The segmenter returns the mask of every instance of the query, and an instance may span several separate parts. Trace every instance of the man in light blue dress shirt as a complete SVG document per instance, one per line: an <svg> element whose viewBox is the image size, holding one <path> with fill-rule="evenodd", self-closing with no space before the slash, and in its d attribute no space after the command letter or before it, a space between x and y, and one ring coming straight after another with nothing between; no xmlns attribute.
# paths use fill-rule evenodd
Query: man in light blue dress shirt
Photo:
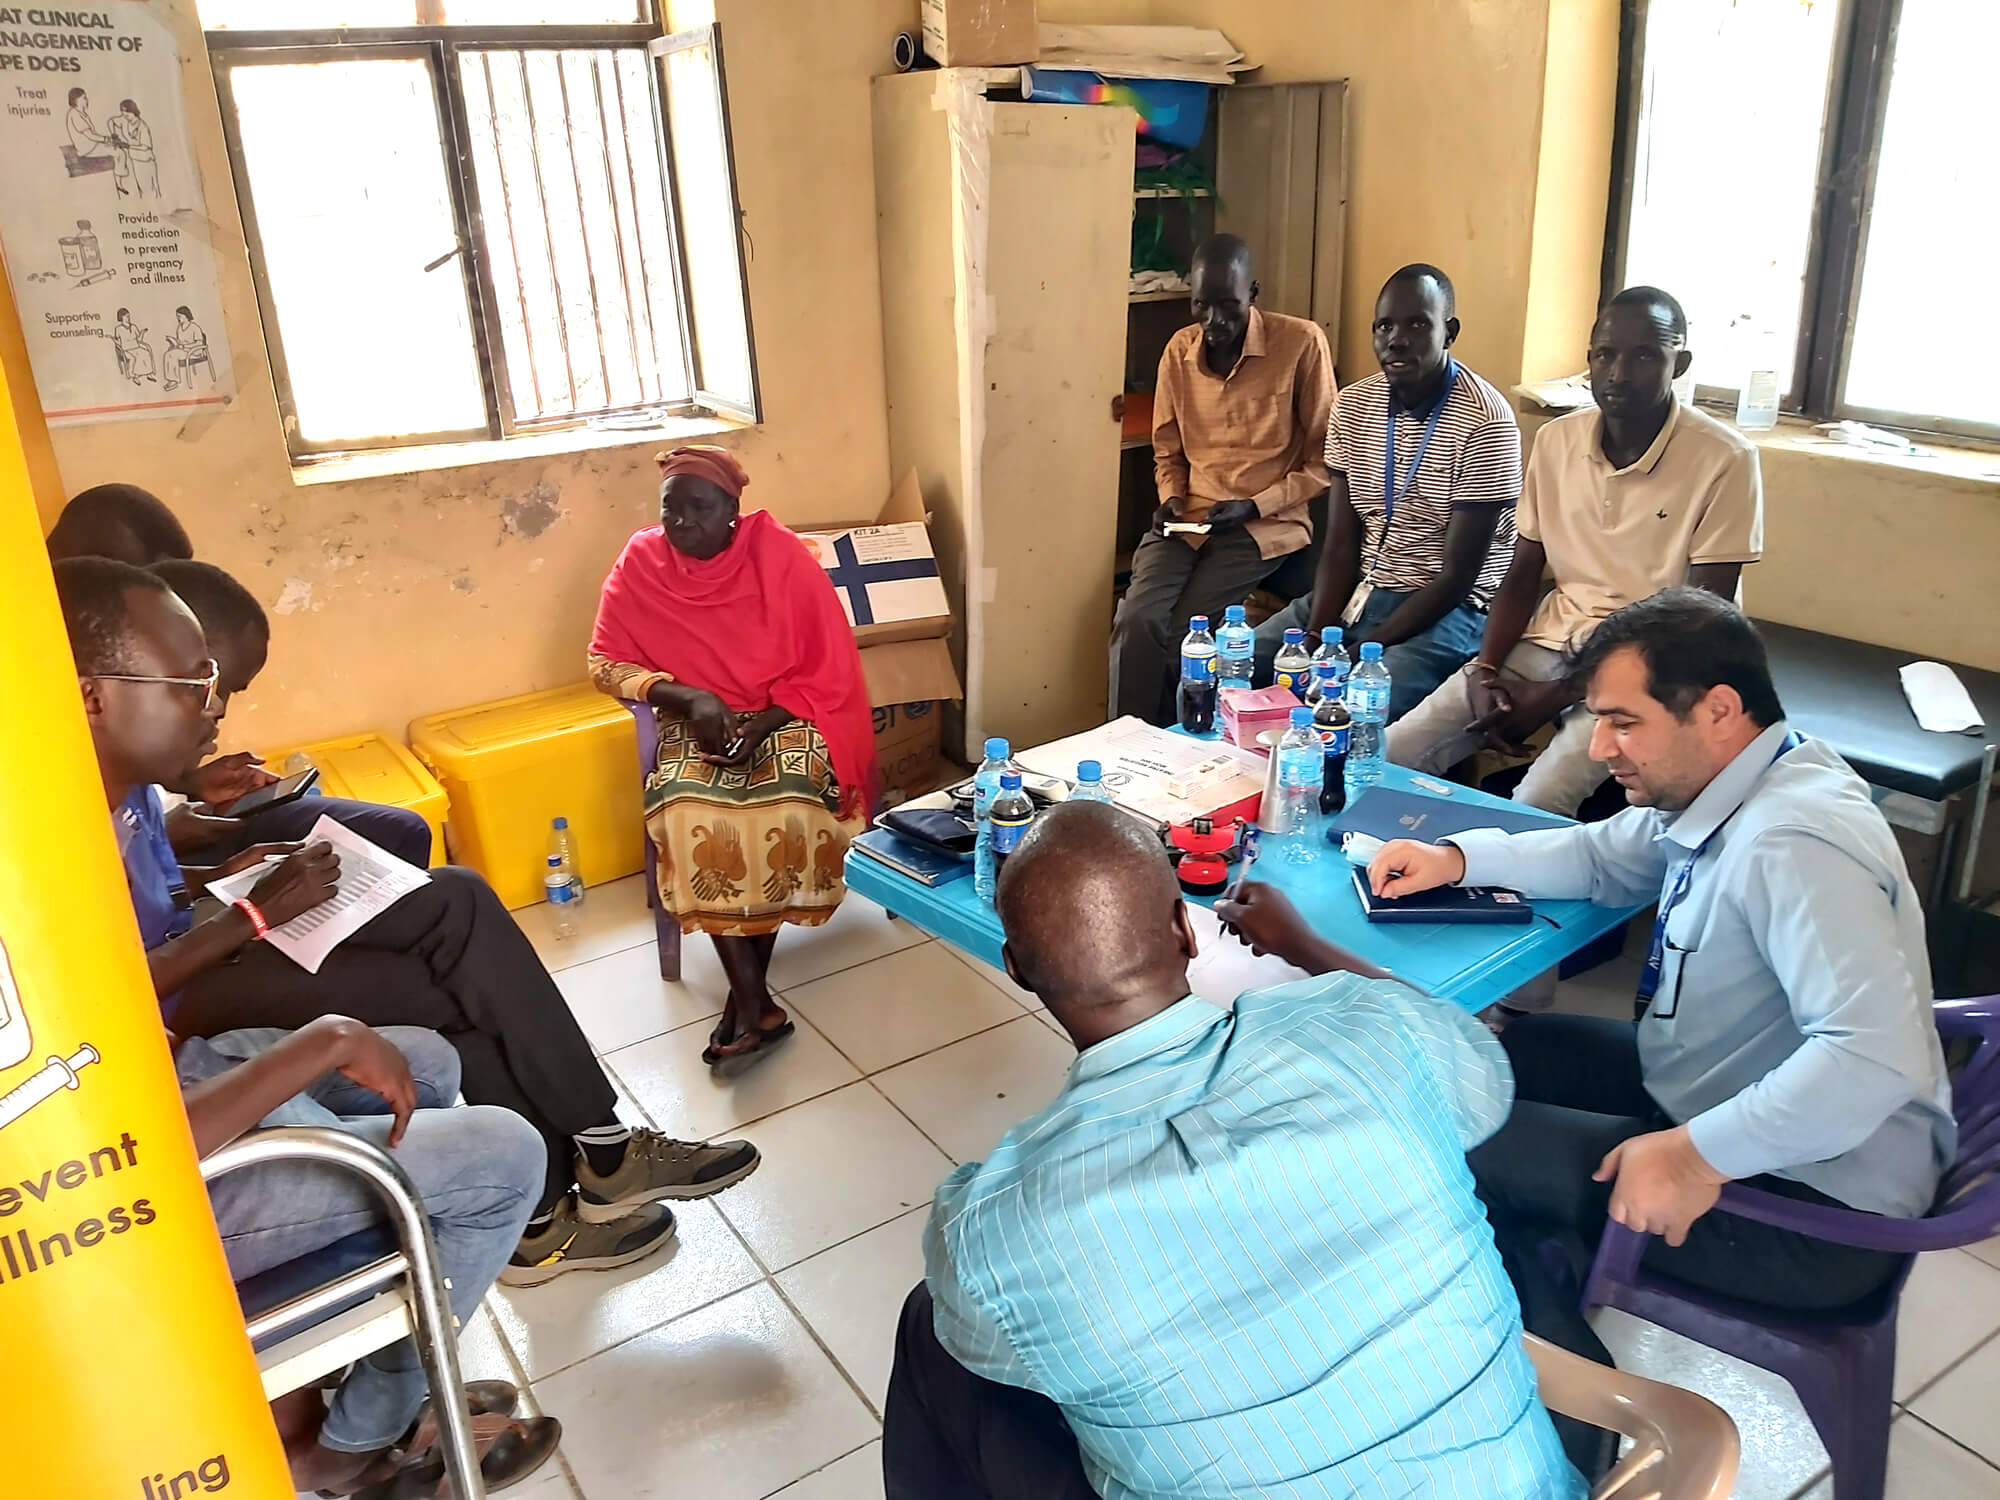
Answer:
<svg viewBox="0 0 2000 1500"><path fill-rule="evenodd" d="M1174 876L1152 831L1109 806L1076 803L1048 813L1004 867L998 895L1010 974L1042 998L1080 1048L1062 1095L938 1189L926 1241L927 1276L906 1305L885 1416L884 1461L889 1500L1185 1497L1218 1500L1383 1496L1581 1497L1584 1483L1561 1453L1522 1343L1519 1313L1477 1201L1464 1154L1504 1119L1512 1093L1504 1056L1478 1021L1322 944L1324 966L1351 970L1243 995L1226 1011L1190 995L1185 972L1196 945Z"/></svg>
<svg viewBox="0 0 2000 1500"><path fill-rule="evenodd" d="M1788 728L1755 630L1734 606L1700 590L1672 589L1613 613L1571 660L1595 723L1591 751L1625 790L1630 807L1605 822L1535 833L1466 832L1438 845L1396 840L1379 851L1369 874L1377 892L1392 896L1451 883L1508 886L1535 898L1661 903L1640 987L1638 1023L1546 1014L1513 1021L1502 1037L1517 1077L1517 1101L1506 1126L1470 1158L1533 1330L1577 1352L1610 1362L1568 1296L1536 1284L1539 1244L1552 1237L1579 1254L1593 1247L1607 1216L1656 1235L1645 1264L1702 1289L1797 1311L1846 1306L1894 1276L1901 1260L1713 1212L1722 1184L1735 1179L1796 1199L1905 1218L1925 1215L1957 1144L1948 1081L1934 1024L1923 915L1899 848L1864 784L1836 753Z"/></svg>

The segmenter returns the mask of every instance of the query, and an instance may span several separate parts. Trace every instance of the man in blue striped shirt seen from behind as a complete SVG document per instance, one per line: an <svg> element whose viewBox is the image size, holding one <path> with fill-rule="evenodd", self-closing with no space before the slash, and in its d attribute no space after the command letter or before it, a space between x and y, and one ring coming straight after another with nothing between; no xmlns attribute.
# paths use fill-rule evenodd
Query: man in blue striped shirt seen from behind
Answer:
<svg viewBox="0 0 2000 1500"><path fill-rule="evenodd" d="M1047 813L1005 866L998 893L1009 974L1039 995L1080 1051L1057 1101L1007 1134L985 1162L963 1165L938 1189L926 1241L927 1276L905 1305L885 1417L884 1462L889 1500L1140 1500L1283 1500L1354 1496L1582 1497L1538 1398L1517 1307L1474 1192L1463 1152L1497 1129L1513 1098L1505 1055L1478 1021L1340 954L1341 971L1241 996L1228 1011L1191 996L1185 975L1196 944L1167 856L1146 826L1107 805L1077 803Z"/></svg>

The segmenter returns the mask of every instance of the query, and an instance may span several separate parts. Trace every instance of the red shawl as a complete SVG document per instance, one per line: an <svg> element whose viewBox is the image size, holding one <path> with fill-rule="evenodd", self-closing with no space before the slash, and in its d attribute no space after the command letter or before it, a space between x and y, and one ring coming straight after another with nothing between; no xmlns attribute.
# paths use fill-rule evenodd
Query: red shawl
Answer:
<svg viewBox="0 0 2000 1500"><path fill-rule="evenodd" d="M694 560L669 545L659 525L641 530L630 539L604 585L590 649L596 655L669 673L679 683L714 693L733 711L753 713L777 704L817 727L828 746L845 814L869 809L879 787L870 703L850 626L830 580L805 545L766 511L743 514L730 545L712 559Z"/></svg>

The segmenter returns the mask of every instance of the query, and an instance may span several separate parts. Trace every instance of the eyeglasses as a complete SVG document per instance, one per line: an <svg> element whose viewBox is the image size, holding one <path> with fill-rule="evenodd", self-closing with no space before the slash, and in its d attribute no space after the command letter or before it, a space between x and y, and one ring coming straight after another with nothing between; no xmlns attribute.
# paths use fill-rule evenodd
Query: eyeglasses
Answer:
<svg viewBox="0 0 2000 1500"><path fill-rule="evenodd" d="M206 674L201 677L184 677L103 673L89 674L97 680L110 680L139 683L158 683L204 689L203 713L213 711L222 701L219 664L211 659L206 664Z"/></svg>

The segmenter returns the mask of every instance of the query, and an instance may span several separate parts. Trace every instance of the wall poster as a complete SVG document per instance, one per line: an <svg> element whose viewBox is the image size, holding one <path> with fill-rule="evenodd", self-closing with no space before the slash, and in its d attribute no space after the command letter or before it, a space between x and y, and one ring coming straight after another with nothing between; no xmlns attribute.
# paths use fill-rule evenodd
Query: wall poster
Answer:
<svg viewBox="0 0 2000 1500"><path fill-rule="evenodd" d="M181 62L167 5L153 0L97 0L76 6L0 6L0 236L45 416L53 426L163 416L226 405L234 389L206 206L183 104Z"/></svg>

